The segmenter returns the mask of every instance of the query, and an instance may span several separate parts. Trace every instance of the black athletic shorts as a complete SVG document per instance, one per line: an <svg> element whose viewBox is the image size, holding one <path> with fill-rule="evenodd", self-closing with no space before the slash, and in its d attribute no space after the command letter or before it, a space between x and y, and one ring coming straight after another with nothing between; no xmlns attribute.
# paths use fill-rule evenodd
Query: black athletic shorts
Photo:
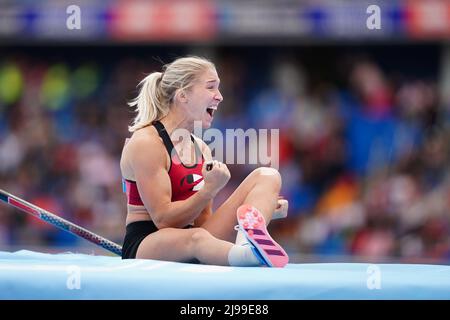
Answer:
<svg viewBox="0 0 450 320"><path fill-rule="evenodd" d="M138 248L141 242L150 234L159 230L152 221L137 221L131 223L126 226L126 232L122 248L122 259L135 259ZM189 263L198 263L198 260L195 259L191 261L186 261ZM192 228L192 225L189 225L183 228L185 229Z"/></svg>

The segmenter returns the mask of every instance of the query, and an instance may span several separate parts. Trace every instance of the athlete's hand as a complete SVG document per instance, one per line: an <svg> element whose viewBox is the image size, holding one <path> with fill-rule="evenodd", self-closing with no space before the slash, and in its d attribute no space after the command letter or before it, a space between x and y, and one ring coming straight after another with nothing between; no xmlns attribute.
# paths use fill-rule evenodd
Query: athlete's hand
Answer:
<svg viewBox="0 0 450 320"><path fill-rule="evenodd" d="M229 180L231 176L230 172L225 164L216 160L211 161L203 163L202 173L204 181L204 192L207 192L213 197L226 185Z"/></svg>

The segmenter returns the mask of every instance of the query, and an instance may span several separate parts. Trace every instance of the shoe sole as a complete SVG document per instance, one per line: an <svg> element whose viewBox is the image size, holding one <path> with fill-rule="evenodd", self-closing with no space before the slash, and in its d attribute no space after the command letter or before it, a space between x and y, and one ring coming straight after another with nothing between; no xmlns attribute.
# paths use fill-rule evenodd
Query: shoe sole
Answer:
<svg viewBox="0 0 450 320"><path fill-rule="evenodd" d="M261 213L255 208L249 205L241 205L237 211L237 218L240 228L245 234L247 238L258 251L265 261L268 266L282 268L288 263L289 259L288 255L282 247L272 239L267 230L265 220Z"/></svg>

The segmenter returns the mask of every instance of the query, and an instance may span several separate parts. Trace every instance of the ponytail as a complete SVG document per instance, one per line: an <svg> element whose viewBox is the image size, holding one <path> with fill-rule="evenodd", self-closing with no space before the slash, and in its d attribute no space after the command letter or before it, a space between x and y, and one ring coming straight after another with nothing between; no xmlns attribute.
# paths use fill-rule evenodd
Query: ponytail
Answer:
<svg viewBox="0 0 450 320"><path fill-rule="evenodd" d="M144 78L139 84L140 90L138 96L127 104L132 107L135 107L137 114L133 122L132 126L129 126L129 131L133 132L152 123L153 121L158 120L165 116L169 110L169 106L162 101L159 86L161 80L162 74L161 72L153 72Z"/></svg>

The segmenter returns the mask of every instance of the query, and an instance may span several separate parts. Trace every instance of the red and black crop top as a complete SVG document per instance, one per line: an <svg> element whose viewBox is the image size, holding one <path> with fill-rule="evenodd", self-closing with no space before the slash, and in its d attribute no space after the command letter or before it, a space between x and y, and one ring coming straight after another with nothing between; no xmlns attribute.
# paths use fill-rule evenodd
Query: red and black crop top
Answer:
<svg viewBox="0 0 450 320"><path fill-rule="evenodd" d="M203 155L193 136L191 134L191 141L193 142L195 150L195 164L191 166L187 166L182 163L166 130L162 123L157 121L153 124L157 130L159 135L162 139L170 158L170 166L168 172L171 181L172 195L171 201L185 200L202 188L204 183L202 173L202 169L204 161ZM136 182L131 180L123 179L123 187L124 191L127 195L127 204L142 206L144 205L140 196Z"/></svg>

